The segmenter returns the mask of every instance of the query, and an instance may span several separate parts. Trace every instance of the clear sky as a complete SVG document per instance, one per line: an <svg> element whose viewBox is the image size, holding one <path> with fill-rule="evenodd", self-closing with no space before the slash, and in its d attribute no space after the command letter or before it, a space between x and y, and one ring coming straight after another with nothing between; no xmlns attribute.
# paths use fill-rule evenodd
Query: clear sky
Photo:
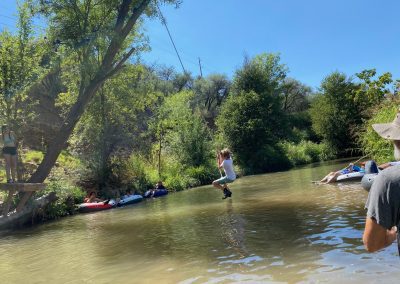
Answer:
<svg viewBox="0 0 400 284"><path fill-rule="evenodd" d="M312 87L318 87L322 79L331 72L338 71L351 75L368 68L376 68L378 73L391 72L395 79L400 79L400 25L399 21L400 1L396 0L338 0L332 1L310 0L184 0L182 4L177 10L170 6L160 6L163 12L185 67L195 75L199 74L198 58L200 57L203 67L203 74L222 73L232 77L236 69L241 66L245 54L252 56L265 52L280 53L282 62L286 64L290 71L289 75ZM171 65L181 72L180 65L166 31L159 20L146 21L146 28L152 51L142 56L145 62ZM0 0L0 29L6 24L12 25L12 17L15 12L15 0Z"/></svg>

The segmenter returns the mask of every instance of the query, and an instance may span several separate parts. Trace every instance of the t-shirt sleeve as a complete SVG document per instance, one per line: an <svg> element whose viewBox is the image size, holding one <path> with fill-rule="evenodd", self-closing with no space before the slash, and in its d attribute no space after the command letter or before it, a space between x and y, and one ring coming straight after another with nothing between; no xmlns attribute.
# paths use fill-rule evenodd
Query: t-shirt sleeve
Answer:
<svg viewBox="0 0 400 284"><path fill-rule="evenodd" d="M389 229L398 224L399 220L400 206L400 188L399 167L393 167L381 172L375 179L369 193L365 207L367 210L367 217L375 219L377 223L387 229Z"/></svg>

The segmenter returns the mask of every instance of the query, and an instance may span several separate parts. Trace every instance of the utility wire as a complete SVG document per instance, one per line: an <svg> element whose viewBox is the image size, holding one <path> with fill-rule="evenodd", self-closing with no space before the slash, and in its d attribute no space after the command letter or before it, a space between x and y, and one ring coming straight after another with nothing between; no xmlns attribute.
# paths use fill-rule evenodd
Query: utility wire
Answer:
<svg viewBox="0 0 400 284"><path fill-rule="evenodd" d="M166 21L157 2L156 3L157 7L161 17L161 21L164 26L165 26L168 33L170 39L172 43L176 53L179 60L184 73L186 74L186 71L183 64L180 56L174 42L168 27Z"/></svg>
<svg viewBox="0 0 400 284"><path fill-rule="evenodd" d="M12 20L14 20L18 17L7 16L9 15L0 14L0 17L4 17Z"/></svg>
<svg viewBox="0 0 400 284"><path fill-rule="evenodd" d="M162 51L163 51L172 55L172 54L177 55L165 48L166 44L166 42L160 38L154 35L152 35L151 45ZM183 51L179 51L182 57L181 58L185 60L185 63L188 63L192 65L197 68L198 68L198 61L192 60L195 56L189 53ZM204 60L202 58L201 63L202 69L208 70L211 73L218 73L217 68L216 67L209 64L204 64Z"/></svg>

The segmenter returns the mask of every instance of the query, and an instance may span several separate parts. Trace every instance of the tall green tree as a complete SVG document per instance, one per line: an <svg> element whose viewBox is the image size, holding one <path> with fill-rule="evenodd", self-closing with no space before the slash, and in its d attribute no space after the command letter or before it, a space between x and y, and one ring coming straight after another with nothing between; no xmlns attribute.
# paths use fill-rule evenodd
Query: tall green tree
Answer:
<svg viewBox="0 0 400 284"><path fill-rule="evenodd" d="M180 164L184 167L198 167L202 165L208 165L210 159L211 147L210 133L202 117L197 111L193 111L189 103L193 99L194 93L190 91L183 91L166 98L164 102L160 107L157 114L158 118L156 124L158 136L163 138L163 147L165 154L175 157Z"/></svg>
<svg viewBox="0 0 400 284"><path fill-rule="evenodd" d="M284 138L289 131L285 113L283 112L282 105L281 88L286 75L287 69L284 65L280 63L280 56L272 54L261 54L250 60L245 60L243 67L236 72L233 82L233 90L226 101L222 106L221 112L217 120L218 129L226 143L231 147L240 166L249 173L257 173L285 168L288 167L288 163L282 150L278 144L279 139Z"/></svg>
<svg viewBox="0 0 400 284"><path fill-rule="evenodd" d="M355 134L356 130L361 124L361 115L360 110L354 99L354 92L357 86L344 73L334 72L328 76L321 82L320 93L316 95L312 103L310 111L312 122L312 126L317 135L323 138L333 149L343 154L350 150L360 148L356 145Z"/></svg>
<svg viewBox="0 0 400 284"><path fill-rule="evenodd" d="M32 18L26 3L21 3L18 8L18 31L15 35L4 29L0 34L0 119L5 122L13 126L16 131L20 130L22 126L27 125L34 115L30 107L32 105L25 103L28 98L27 90L36 81L43 71L42 59L46 51L43 47L43 40L38 40L33 37Z"/></svg>
<svg viewBox="0 0 400 284"><path fill-rule="evenodd" d="M283 83L282 88L282 107L285 113L295 113L304 111L309 108L309 99L312 92L311 88L292 78L286 78Z"/></svg>
<svg viewBox="0 0 400 284"><path fill-rule="evenodd" d="M192 103L193 103L193 107L198 109L201 113L204 118L207 122L210 128L215 129L215 120L219 112L222 102L226 99L228 95L230 90L231 84L230 80L224 75L216 74L212 74L205 78L197 78L194 82L193 90L195 94Z"/></svg>
<svg viewBox="0 0 400 284"><path fill-rule="evenodd" d="M67 57L76 64L68 66L75 66L76 87L71 90L76 99L71 106L58 133L48 146L44 159L30 179L31 182L43 182L47 176L61 151L65 146L75 126L100 88L112 77L122 69L126 61L136 52L140 52L143 48L143 41L134 41L141 37L137 25L142 14L153 16L157 15L157 1L143 0L80 0L76 1L62 0L49 0L45 1L38 1L38 10L46 16L50 25L50 31L51 39L58 47L62 60ZM164 0L163 3L178 3L173 0Z"/></svg>
<svg viewBox="0 0 400 284"><path fill-rule="evenodd" d="M362 110L364 110L364 115L369 117L369 112L371 107L375 107L379 105L385 98L385 96L391 93L390 87L393 82L391 73L387 72L379 76L377 76L375 69L368 69L356 74L356 78L360 79L360 82L355 90L354 98L355 102L359 105Z"/></svg>
<svg viewBox="0 0 400 284"><path fill-rule="evenodd" d="M88 170L86 178L100 189L104 187L107 182L109 184L112 177L112 165L113 157L121 157L128 158L132 151L143 152L147 152L151 149L148 145L153 142L144 135L147 131L147 126L154 112L162 93L156 90L152 82L144 79L148 77L148 70L145 66L128 64L123 70L105 84L99 91L99 95L95 97L80 121L77 125L73 135L70 140L70 148L81 157Z"/></svg>

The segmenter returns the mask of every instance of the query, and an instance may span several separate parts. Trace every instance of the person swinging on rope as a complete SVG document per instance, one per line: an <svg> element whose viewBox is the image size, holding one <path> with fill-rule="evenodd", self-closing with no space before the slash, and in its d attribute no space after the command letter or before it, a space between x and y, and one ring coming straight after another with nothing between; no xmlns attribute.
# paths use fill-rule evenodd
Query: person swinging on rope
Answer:
<svg viewBox="0 0 400 284"><path fill-rule="evenodd" d="M231 157L231 153L229 149L225 148L217 154L217 163L221 174L221 178L218 179L213 181L212 184L215 187L223 191L224 196L223 199L225 199L232 196L232 193L226 184L231 183L236 179L236 175L233 168L233 162ZM222 176L221 170L223 167L226 176Z"/></svg>

